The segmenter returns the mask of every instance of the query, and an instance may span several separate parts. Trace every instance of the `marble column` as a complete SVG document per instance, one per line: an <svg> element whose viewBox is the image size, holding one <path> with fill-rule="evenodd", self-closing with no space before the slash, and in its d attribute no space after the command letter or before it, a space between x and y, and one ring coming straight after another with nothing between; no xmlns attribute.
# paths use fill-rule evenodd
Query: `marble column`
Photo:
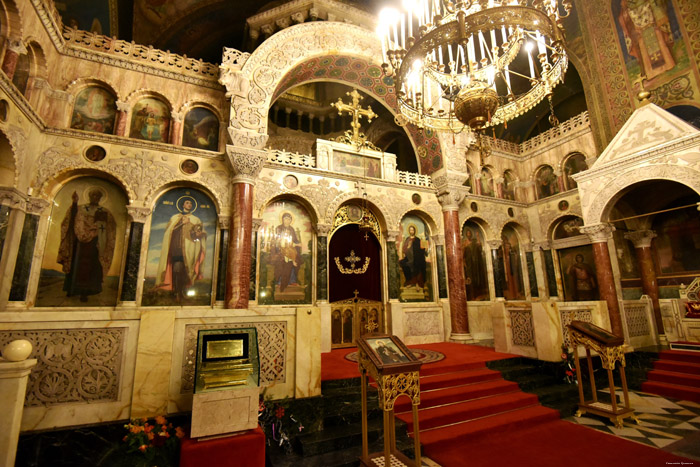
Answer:
<svg viewBox="0 0 700 467"><path fill-rule="evenodd" d="M4 311L7 305L12 285L13 278L24 225L26 202L23 196L17 191L13 189L2 189L0 192L0 204L9 208L8 224L4 236L4 240L0 254L0 311Z"/></svg>
<svg viewBox="0 0 700 467"><path fill-rule="evenodd" d="M653 309L653 313L660 344L664 345L668 345L668 340L665 334L659 300L659 289L654 261L651 249L651 241L658 235L653 231L647 230L624 233L624 237L632 242L635 248L640 272L641 274L643 291L651 300Z"/></svg>
<svg viewBox="0 0 700 467"><path fill-rule="evenodd" d="M225 300L226 286L227 264L229 239L229 229L231 224L231 220L230 216L219 216L220 241L217 271L216 301L221 301Z"/></svg>
<svg viewBox="0 0 700 467"><path fill-rule="evenodd" d="M14 466L22 418L28 380L32 369L37 363L36 359L27 359L20 361L12 361L0 360L0 409L3 415L3 428L0 434L0 466Z"/></svg>
<svg viewBox="0 0 700 467"><path fill-rule="evenodd" d="M141 255L144 227L145 223L151 214L151 209L131 206L127 206L127 211L131 220L127 250L126 262L124 270L120 300L122 302L131 302L135 305L136 296L138 281L138 276L141 264Z"/></svg>
<svg viewBox="0 0 700 467"><path fill-rule="evenodd" d="M438 200L442 206L445 241L445 253L447 261L448 290L451 320L451 333L450 340L465 343L474 341L469 330L466 290L460 228L458 212L460 202L464 196L456 187L442 186L438 192Z"/></svg>
<svg viewBox="0 0 700 467"><path fill-rule="evenodd" d="M177 112L173 111L171 114L172 119L169 137L169 143L173 145L182 145L182 129L183 115L181 112Z"/></svg>
<svg viewBox="0 0 700 467"><path fill-rule="evenodd" d="M115 134L118 136L127 136L126 132L127 124L127 116L129 108L129 103L121 101L116 101L117 112L115 130Z"/></svg>
<svg viewBox="0 0 700 467"><path fill-rule="evenodd" d="M23 43L17 40L11 40L6 50L2 65L2 69L10 81L13 79L20 54L26 54L27 50Z"/></svg>
<svg viewBox="0 0 700 467"><path fill-rule="evenodd" d="M253 302L256 298L257 286L256 280L257 260L258 233L262 224L262 219L258 218L254 218L252 221L251 246L251 251L250 255L251 263L249 276L250 280L249 291L249 300Z"/></svg>
<svg viewBox="0 0 700 467"><path fill-rule="evenodd" d="M607 303L612 333L618 336L624 337L619 302L615 286L615 282L608 245L609 239L611 238L614 227L608 224L600 223L602 224L585 225L579 229L582 234L588 235L592 242L593 251L598 285L600 293L600 298Z"/></svg>
<svg viewBox="0 0 700 467"><path fill-rule="evenodd" d="M318 301L328 301L328 257L328 236L333 225L327 224L316 224L317 246L316 256L317 260L316 267L316 297Z"/></svg>
<svg viewBox="0 0 700 467"><path fill-rule="evenodd" d="M266 158L266 151L237 147L228 145L227 154L234 173L233 184L232 212L229 237L225 307L229 309L248 309L250 282L252 225L253 215L253 190L254 184Z"/></svg>
<svg viewBox="0 0 700 467"><path fill-rule="evenodd" d="M491 257L493 270L494 288L495 298L504 298L505 278L505 266L503 260L503 256L498 254L499 249L502 245L502 240L491 240L486 242L489 246L491 253Z"/></svg>

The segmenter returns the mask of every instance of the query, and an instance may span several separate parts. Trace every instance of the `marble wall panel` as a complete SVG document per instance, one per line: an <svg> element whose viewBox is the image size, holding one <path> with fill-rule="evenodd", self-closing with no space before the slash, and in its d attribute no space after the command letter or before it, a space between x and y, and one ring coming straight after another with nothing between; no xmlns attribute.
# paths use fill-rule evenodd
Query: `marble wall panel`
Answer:
<svg viewBox="0 0 700 467"><path fill-rule="evenodd" d="M548 291L550 297L558 296L557 284L556 280L554 264L553 259L552 250L544 250L545 267L547 283Z"/></svg>
<svg viewBox="0 0 700 467"><path fill-rule="evenodd" d="M9 298L10 301L24 301L26 298L32 262L36 240L39 221L39 216L26 214L24 221L22 235L17 255L17 260L15 266Z"/></svg>
<svg viewBox="0 0 700 467"><path fill-rule="evenodd" d="M9 222L10 207L5 205L0 205L0 261L2 257L3 248L6 236L7 231L7 227Z"/></svg>
<svg viewBox="0 0 700 467"><path fill-rule="evenodd" d="M400 278L398 254L395 242L386 241L387 249L387 262L389 297L391 299L398 299L400 290Z"/></svg>
<svg viewBox="0 0 700 467"><path fill-rule="evenodd" d="M411 306L405 305L401 307L403 334L405 344L416 344L438 342L443 341L444 329L442 315L442 307L437 305Z"/></svg>

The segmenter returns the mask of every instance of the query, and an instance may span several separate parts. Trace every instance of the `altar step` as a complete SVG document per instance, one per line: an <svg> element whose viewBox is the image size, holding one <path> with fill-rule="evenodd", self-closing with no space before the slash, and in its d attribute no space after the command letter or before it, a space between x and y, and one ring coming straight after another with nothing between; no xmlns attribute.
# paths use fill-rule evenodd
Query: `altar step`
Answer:
<svg viewBox="0 0 700 467"><path fill-rule="evenodd" d="M700 353L691 351L667 350L659 353L659 360L654 363L654 368L647 373L647 381L642 384L641 388L645 392L678 399L696 402L700 402Z"/></svg>
<svg viewBox="0 0 700 467"><path fill-rule="evenodd" d="M452 446L466 440L493 433L519 429L523 427L559 419L559 413L555 410L541 406L536 395L523 393L517 383L504 380L500 372L488 369L482 364L481 368L471 368L421 376L421 401L418 412L419 420L420 441L424 449L424 453L429 456L448 446ZM411 404L406 398L398 399L395 408L398 419L406 423L409 434L413 436L414 430ZM509 367L512 372L526 373L532 369L518 367L521 359L511 359L515 362L499 361L500 366Z"/></svg>

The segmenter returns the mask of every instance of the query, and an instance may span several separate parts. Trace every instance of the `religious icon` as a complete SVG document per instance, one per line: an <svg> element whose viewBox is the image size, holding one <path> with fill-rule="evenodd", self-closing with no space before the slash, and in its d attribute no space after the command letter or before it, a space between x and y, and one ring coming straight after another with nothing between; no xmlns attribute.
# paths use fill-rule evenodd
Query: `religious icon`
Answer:
<svg viewBox="0 0 700 467"><path fill-rule="evenodd" d="M480 227L472 221L467 221L463 227L462 234L463 261L464 265L467 300L474 301L489 300L488 272L487 271L483 237Z"/></svg>
<svg viewBox="0 0 700 467"><path fill-rule="evenodd" d="M309 303L311 298L311 252L312 230L311 221L305 209L294 201L279 201L271 204L265 209L260 234L260 266L259 303Z"/></svg>
<svg viewBox="0 0 700 467"><path fill-rule="evenodd" d="M567 158L564 164L564 179L565 185L567 190L569 190L577 188L577 182L571 177L575 174L588 169L584 154L577 153Z"/></svg>
<svg viewBox="0 0 700 467"><path fill-rule="evenodd" d="M183 146L196 148L214 151L218 151L219 135L219 120L212 111L203 107L195 107L187 113L184 120L183 137Z"/></svg>
<svg viewBox="0 0 700 467"><path fill-rule="evenodd" d="M559 193L558 178L554 172L553 167L546 165L539 168L535 176L537 193L537 199L542 199Z"/></svg>
<svg viewBox="0 0 700 467"><path fill-rule="evenodd" d="M152 141L161 142L168 142L168 132L170 124L170 113L166 104L154 98L144 98L137 102L133 110L133 114L131 124L130 137Z"/></svg>
<svg viewBox="0 0 700 467"><path fill-rule="evenodd" d="M400 245L399 258L399 264L403 278L400 297L401 301L427 301L431 299L432 284L428 259L430 243L427 226L423 220L414 215L406 215L401 222L401 237L396 242Z"/></svg>
<svg viewBox="0 0 700 467"><path fill-rule="evenodd" d="M197 172L199 169L197 162L191 159L186 159L181 163L180 167L182 171L186 174L191 175Z"/></svg>
<svg viewBox="0 0 700 467"><path fill-rule="evenodd" d="M418 193L414 193L411 198L414 204L419 205L420 205L421 201L422 201L421 197Z"/></svg>
<svg viewBox="0 0 700 467"><path fill-rule="evenodd" d="M367 343L375 352L383 364L388 364L405 363L411 361L398 347L390 338L385 337L383 338L373 338L367 339Z"/></svg>
<svg viewBox="0 0 700 467"><path fill-rule="evenodd" d="M292 189L296 188L298 185L298 180L295 176L290 174L291 175L286 175L283 180L283 183L286 188L291 190Z"/></svg>
<svg viewBox="0 0 700 467"><path fill-rule="evenodd" d="M581 235L580 229L583 225L583 219L579 217L571 216L572 217L567 216L561 221L557 225L554 230L553 239L563 239L577 236ZM561 201L560 204L560 209L562 209ZM568 202L566 207L568 208Z"/></svg>
<svg viewBox="0 0 700 467"><path fill-rule="evenodd" d="M207 196L196 190L177 188L167 192L158 199L152 218L151 232L143 297L143 305L207 305L211 303L211 294L214 246L216 227L216 215Z"/></svg>
<svg viewBox="0 0 700 467"><path fill-rule="evenodd" d="M98 86L91 86L84 89L76 96L71 123L71 128L102 133L113 134L116 115L116 97L106 89Z"/></svg>
<svg viewBox="0 0 700 467"><path fill-rule="evenodd" d="M91 177L86 177L69 182L56 196L41 270L37 300L37 306L114 306L116 302L126 222L126 197L117 187L106 181Z"/></svg>
<svg viewBox="0 0 700 467"><path fill-rule="evenodd" d="M510 200L515 200L515 180L513 175L511 171L508 170L504 172L502 188L503 190L503 198Z"/></svg>
<svg viewBox="0 0 700 467"><path fill-rule="evenodd" d="M564 279L564 284L565 300L570 301L590 301L599 299L598 285L595 268L593 261L592 247L589 244L577 247L564 249L558 251Z"/></svg>
<svg viewBox="0 0 700 467"><path fill-rule="evenodd" d="M481 172L481 176L479 180L480 181L481 195L486 196L494 197L495 195L493 185L493 178L490 171L484 167Z"/></svg>
<svg viewBox="0 0 700 467"><path fill-rule="evenodd" d="M353 343L353 314L351 310L345 310L343 315L343 319L342 330L343 338L342 343Z"/></svg>
<svg viewBox="0 0 700 467"><path fill-rule="evenodd" d="M502 241L502 245L499 249L499 256L502 256L504 264L505 285L503 293L505 298L509 300L520 300L525 299L521 259L521 255L518 236L512 226L506 226L503 230L501 237Z"/></svg>
<svg viewBox="0 0 700 467"><path fill-rule="evenodd" d="M98 162L102 160L106 157L106 153L105 149L100 146L94 145L88 148L85 153L85 158L93 162Z"/></svg>

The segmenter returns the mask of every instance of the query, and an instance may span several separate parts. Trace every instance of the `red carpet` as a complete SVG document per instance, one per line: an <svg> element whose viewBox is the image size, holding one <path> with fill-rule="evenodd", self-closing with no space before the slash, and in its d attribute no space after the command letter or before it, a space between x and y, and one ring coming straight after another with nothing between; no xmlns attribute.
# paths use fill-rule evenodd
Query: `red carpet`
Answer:
<svg viewBox="0 0 700 467"><path fill-rule="evenodd" d="M506 426L496 434L461 441L457 443L447 444L438 449L424 448L423 453L444 467L492 467L497 466L540 467L663 467L670 465L692 464L698 462L686 458L675 456L669 453L568 422L557 420L543 423L523 429L512 426Z"/></svg>
<svg viewBox="0 0 700 467"><path fill-rule="evenodd" d="M700 402L700 352L669 350L660 353L660 359L654 363L654 369L647 373L647 381L642 384L642 391L688 401Z"/></svg>

